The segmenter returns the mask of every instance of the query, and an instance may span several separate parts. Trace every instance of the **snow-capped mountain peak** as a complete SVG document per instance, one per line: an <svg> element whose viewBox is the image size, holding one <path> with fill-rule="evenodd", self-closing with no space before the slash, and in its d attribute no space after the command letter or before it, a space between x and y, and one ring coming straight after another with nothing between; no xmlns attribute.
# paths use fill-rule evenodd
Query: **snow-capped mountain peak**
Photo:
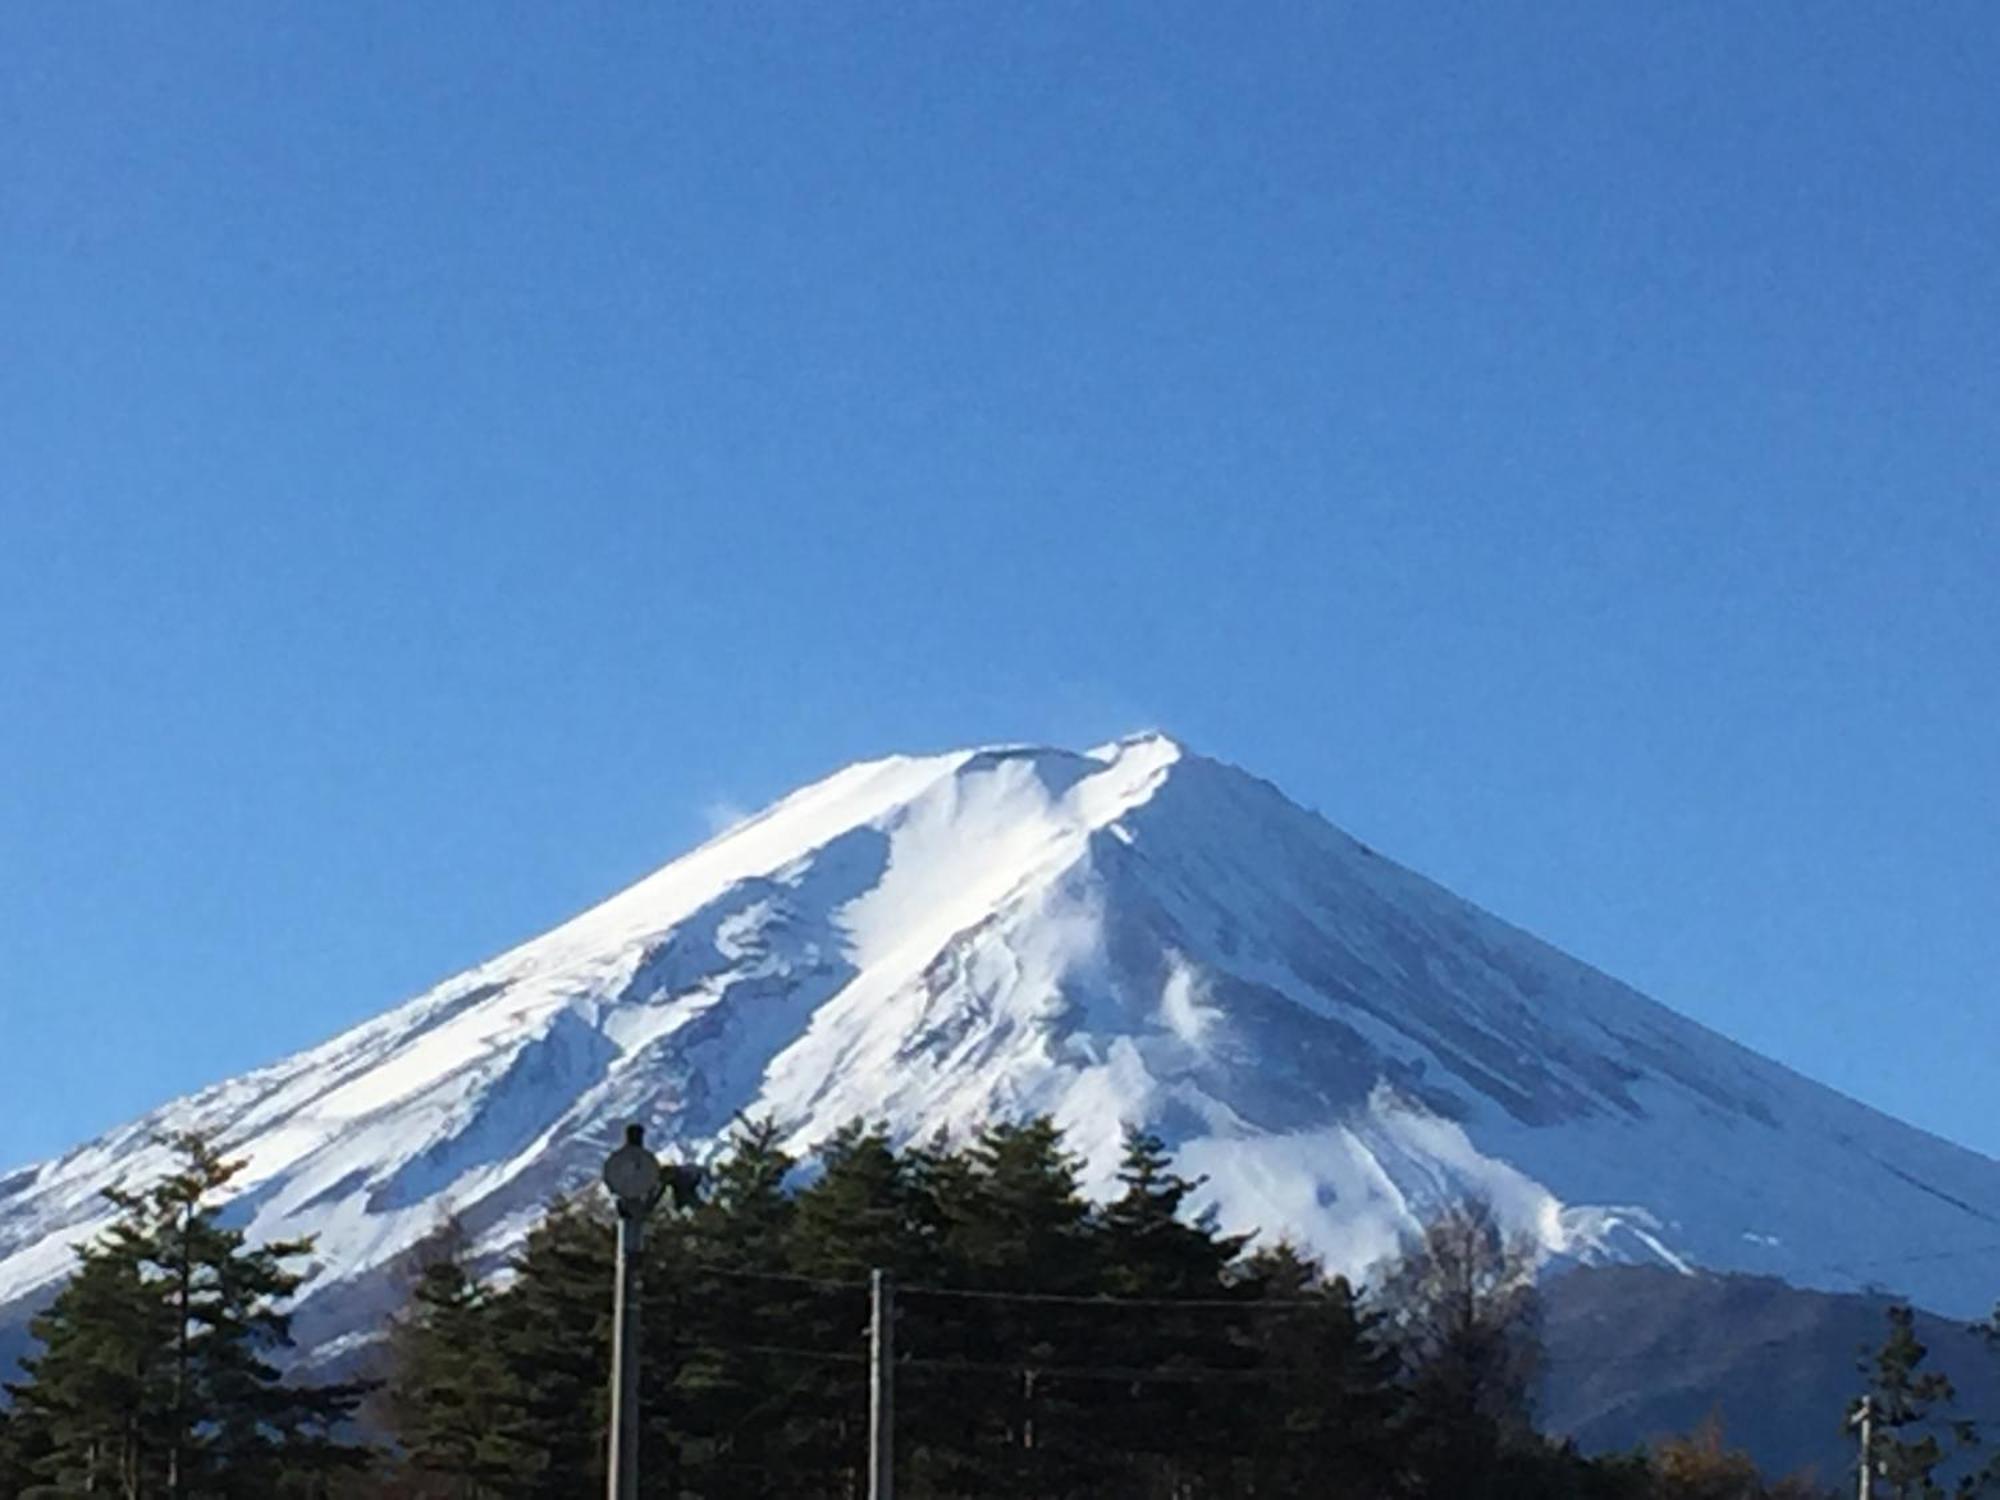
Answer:
<svg viewBox="0 0 2000 1500"><path fill-rule="evenodd" d="M1359 1273L1434 1205L1468 1190L1486 1195L1552 1255L1766 1271L1819 1287L1897 1281L1940 1310L1972 1312L1990 1292L1965 1261L1919 1251L2000 1238L2000 1164L1905 1127L1728 1042L1375 854L1253 777L1149 733L1083 752L1012 746L862 762L790 795L581 915L314 1050L178 1101L59 1159L0 1179L0 1305L36 1296L68 1267L70 1244L102 1220L101 1185L155 1170L161 1130L213 1130L251 1163L236 1210L258 1235L317 1234L319 1337L365 1321L369 1278L451 1212L497 1253L556 1195L587 1183L624 1121L644 1120L653 1139L702 1154L744 1113L774 1115L802 1150L855 1116L883 1120L905 1135L1046 1111L1067 1127L1095 1185L1108 1183L1126 1124L1150 1125L1170 1139L1226 1225L1298 1238Z"/></svg>

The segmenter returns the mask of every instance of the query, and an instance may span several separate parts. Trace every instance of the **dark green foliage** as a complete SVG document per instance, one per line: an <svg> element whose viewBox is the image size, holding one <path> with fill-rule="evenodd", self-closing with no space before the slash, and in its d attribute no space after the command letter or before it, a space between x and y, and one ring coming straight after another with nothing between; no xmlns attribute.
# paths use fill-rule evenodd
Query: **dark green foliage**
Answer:
<svg viewBox="0 0 2000 1500"><path fill-rule="evenodd" d="M1477 1204L1452 1211L1415 1242L1371 1296L1281 1244L1254 1252L1197 1212L1200 1183L1177 1174L1161 1140L1134 1133L1108 1201L1092 1205L1056 1127L1039 1120L987 1128L965 1143L898 1147L882 1130L855 1123L797 1165L771 1122L742 1123L696 1202L654 1214L644 1244L642 1493L650 1500L854 1500L866 1493L868 1277L883 1270L897 1290L897 1479L904 1500L1323 1500L1776 1500L1715 1438L1598 1461L1534 1435L1527 1402L1537 1340L1525 1257ZM286 1387L264 1362L285 1334L273 1307L294 1285L281 1266L292 1245L250 1250L201 1207L229 1168L195 1151L186 1172L128 1208L121 1230L93 1248L39 1330L45 1342L15 1411L0 1421L0 1500L91 1493L159 1498L176 1462L188 1496L408 1500L556 1500L602 1492L615 1224L590 1198L557 1205L498 1276L477 1276L451 1228L417 1253L409 1301L389 1337L390 1374L375 1411L396 1442L394 1460L358 1477L328 1435L353 1394ZM1906 1395L1920 1403L1933 1388L1912 1378Z"/></svg>
<svg viewBox="0 0 2000 1500"><path fill-rule="evenodd" d="M791 1231L797 1208L785 1185L795 1164L781 1147L779 1128L767 1120L741 1123L714 1174L707 1197L668 1240L681 1265L660 1270L674 1279L679 1316L666 1336L676 1343L677 1373L667 1399L681 1415L677 1423L680 1475L698 1493L791 1494L799 1483L794 1451L806 1441L798 1425L787 1420L793 1393L809 1396L813 1361L771 1351L800 1345L810 1304L794 1283L778 1279L789 1273Z"/></svg>
<svg viewBox="0 0 2000 1500"><path fill-rule="evenodd" d="M1743 1461L1720 1450L1670 1476L1642 1455L1596 1461L1534 1437L1527 1418L1536 1324L1522 1256L1476 1204L1445 1217L1371 1299L1282 1244L1254 1254L1191 1209L1200 1184L1178 1175L1159 1139L1131 1136L1116 1194L1093 1208L1056 1128L1040 1120L989 1127L959 1149L940 1141L899 1149L884 1131L857 1123L840 1132L799 1172L770 1122L743 1123L692 1211L654 1215L647 1250L644 1494L651 1500L854 1500L866 1492L868 1275L879 1268L897 1285L897 1477L905 1500L1222 1500L1428 1500L1765 1500L1765 1489L1703 1487L1719 1472L1740 1481ZM449 1260L428 1269L398 1341L396 1432L408 1453L396 1494L511 1500L592 1493L600 1487L613 1224L572 1204L541 1226L500 1288L479 1287Z"/></svg>
<svg viewBox="0 0 2000 1500"><path fill-rule="evenodd" d="M410 1304L391 1340L392 1369L381 1415L399 1444L407 1493L460 1500L552 1500L602 1486L602 1436L610 1339L607 1289L612 1278L614 1245L609 1215L576 1201L561 1203L535 1228L510 1266L507 1287L499 1291L472 1278L451 1235L422 1261Z"/></svg>
<svg viewBox="0 0 2000 1500"><path fill-rule="evenodd" d="M383 1415L401 1439L403 1461L416 1492L451 1500L485 1500L506 1493L521 1456L506 1435L512 1428L498 1398L504 1386L498 1344L490 1337L489 1290L474 1279L463 1261L464 1245L454 1225L424 1248L408 1308L391 1335L394 1377L383 1394Z"/></svg>
<svg viewBox="0 0 2000 1500"><path fill-rule="evenodd" d="M614 1273L614 1233L609 1213L574 1201L562 1204L532 1232L513 1265L513 1278L504 1295L490 1299L492 1344L498 1359L502 1427L514 1477L507 1492L537 1500L561 1500L602 1485L602 1433L607 1404L606 1385L610 1348L610 1307L607 1294Z"/></svg>
<svg viewBox="0 0 2000 1500"><path fill-rule="evenodd" d="M173 1339L166 1302L149 1286L136 1228L123 1223L100 1243L78 1247L79 1267L52 1307L30 1325L41 1352L22 1362L27 1381L10 1389L17 1405L12 1425L37 1451L29 1473L53 1492L114 1486L125 1493L158 1488L163 1478L163 1453L171 1394L166 1371Z"/></svg>
<svg viewBox="0 0 2000 1500"><path fill-rule="evenodd" d="M177 1168L143 1194L108 1190L122 1216L98 1242L79 1247L77 1272L33 1328L41 1350L22 1364L28 1378L10 1389L17 1406L8 1423L18 1490L25 1495L109 1492L131 1499L323 1494L337 1477L366 1463L367 1453L335 1436L362 1399L359 1387L302 1385L284 1382L271 1358L289 1342L289 1322L280 1307L301 1282L286 1264L311 1250L307 1241L254 1246L218 1218L219 1199L241 1168L197 1135L171 1139Z"/></svg>
<svg viewBox="0 0 2000 1500"><path fill-rule="evenodd" d="M791 1229L791 1268L807 1280L787 1287L792 1345L826 1353L824 1358L793 1357L787 1375L801 1481L811 1492L838 1495L865 1492L866 1411L854 1398L859 1366L838 1356L859 1353L858 1334L868 1319L867 1297L857 1288L878 1268L898 1282L915 1284L933 1280L936 1235L919 1214L921 1196L908 1158L897 1153L885 1132L856 1124L838 1133L817 1153L819 1175L798 1193Z"/></svg>
<svg viewBox="0 0 2000 1500"><path fill-rule="evenodd" d="M1983 1466L1961 1481L1959 1492L1964 1495L1985 1496L2000 1496L2000 1452L1987 1457ZM1971 1331L1982 1337L1989 1351L2000 1356L2000 1306L1985 1320L1973 1326ZM1982 1429L1973 1423L1961 1423L1959 1434L1970 1444L1977 1443Z"/></svg>
<svg viewBox="0 0 2000 1500"><path fill-rule="evenodd" d="M1389 1494L1404 1470L1399 1429L1404 1396L1397 1382L1398 1352L1385 1340L1382 1315L1365 1307L1345 1278L1324 1279L1317 1265L1283 1242L1249 1258L1246 1281L1260 1300L1260 1314L1254 1321L1258 1367L1268 1373L1268 1384L1254 1393L1252 1467L1256 1494L1308 1495L1317 1475L1346 1474L1359 1493Z"/></svg>
<svg viewBox="0 0 2000 1500"><path fill-rule="evenodd" d="M1869 1378L1869 1397L1874 1409L1873 1463L1877 1474L1895 1500L1942 1500L1945 1492L1936 1475L1947 1454L1935 1422L1955 1398L1951 1381L1942 1372L1922 1369L1928 1351L1916 1334L1914 1313L1907 1305L1887 1308L1888 1331L1883 1344L1860 1368Z"/></svg>
<svg viewBox="0 0 2000 1500"><path fill-rule="evenodd" d="M1234 1274L1248 1237L1220 1237L1210 1217L1189 1217L1188 1201L1201 1184L1174 1173L1164 1143L1155 1135L1129 1132L1118 1180L1122 1191L1097 1216L1099 1284L1114 1297L1157 1304L1122 1328L1105 1328L1106 1314L1096 1316L1101 1338L1116 1351L1111 1364L1156 1374L1158 1378L1097 1387L1092 1430L1143 1474L1146 1492L1172 1497L1192 1477L1212 1487L1226 1486L1242 1454L1251 1452L1255 1419L1265 1396L1249 1399L1261 1360L1257 1332L1283 1320L1257 1320L1247 1309L1260 1287Z"/></svg>
<svg viewBox="0 0 2000 1500"><path fill-rule="evenodd" d="M1075 1167L1051 1121L1041 1119L986 1127L955 1162L932 1161L927 1170L941 1230L938 1261L944 1285L984 1294L972 1297L908 1296L901 1353L925 1364L913 1384L912 1470L938 1495L1084 1493L1101 1449L1088 1415L1096 1384L1058 1372L1105 1363L1098 1313L1074 1304L1036 1299L1096 1293L1101 1264Z"/></svg>
<svg viewBox="0 0 2000 1500"><path fill-rule="evenodd" d="M15 1496L26 1490L32 1481L33 1466L46 1449L34 1439L19 1415L0 1405L0 1496Z"/></svg>

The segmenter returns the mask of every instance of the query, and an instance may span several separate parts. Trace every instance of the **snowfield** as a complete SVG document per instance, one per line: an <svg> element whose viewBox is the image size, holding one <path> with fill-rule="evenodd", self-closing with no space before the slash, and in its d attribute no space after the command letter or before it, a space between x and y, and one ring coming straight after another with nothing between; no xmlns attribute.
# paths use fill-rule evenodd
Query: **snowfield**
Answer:
<svg viewBox="0 0 2000 1500"><path fill-rule="evenodd" d="M250 1163L235 1210L258 1237L317 1235L314 1338L349 1337L375 1315L340 1297L454 1213L488 1253L504 1253L555 1195L587 1185L628 1119L669 1150L707 1155L738 1114L775 1115L801 1152L855 1116L884 1120L903 1137L1045 1111L1064 1124L1094 1190L1109 1184L1125 1124L1147 1124L1170 1140L1225 1226L1303 1241L1335 1267L1361 1274L1435 1205L1468 1191L1486 1195L1551 1258L1751 1271L1826 1290L1889 1284L1942 1313L1971 1316L1991 1308L2000 1240L2000 1163L1903 1125L1733 1044L1377 855L1257 779L1155 735L1090 750L992 749L858 764L783 800L588 912L320 1047L178 1101L51 1162L0 1177L0 1308L44 1294L105 1215L98 1188L160 1169L159 1131L212 1130Z"/></svg>

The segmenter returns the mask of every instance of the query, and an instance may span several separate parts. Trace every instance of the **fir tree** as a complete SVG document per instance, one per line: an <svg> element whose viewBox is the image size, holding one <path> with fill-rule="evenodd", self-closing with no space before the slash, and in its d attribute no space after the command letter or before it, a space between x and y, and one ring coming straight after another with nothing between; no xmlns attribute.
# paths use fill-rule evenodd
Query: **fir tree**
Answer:
<svg viewBox="0 0 2000 1500"><path fill-rule="evenodd" d="M0 1500L9 1500L24 1493L33 1482L33 1463L39 1455L32 1435L21 1414L4 1405L0 1405Z"/></svg>
<svg viewBox="0 0 2000 1500"><path fill-rule="evenodd" d="M924 1233L910 1159L898 1154L884 1127L855 1121L837 1132L816 1151L817 1177L797 1194L791 1229L791 1260L795 1270L822 1278L864 1281L875 1268L891 1271L900 1279L913 1279L930 1271L921 1250Z"/></svg>
<svg viewBox="0 0 2000 1500"><path fill-rule="evenodd" d="M741 1121L710 1175L708 1194L686 1223L678 1306L683 1310L679 1338L686 1346L670 1395L681 1444L681 1462L688 1485L707 1495L792 1493L797 1482L794 1454L799 1435L786 1419L789 1392L810 1386L813 1360L774 1351L796 1347L801 1288L784 1279L790 1272L790 1232L796 1205L786 1186L796 1163L782 1148L781 1131L774 1120Z"/></svg>
<svg viewBox="0 0 2000 1500"><path fill-rule="evenodd" d="M1479 1207L1453 1211L1414 1241L1373 1302L1283 1244L1243 1259L1241 1242L1188 1213L1200 1184L1179 1175L1157 1139L1131 1138L1117 1196L1093 1210L1055 1126L1040 1121L985 1130L961 1151L940 1140L898 1151L880 1128L853 1124L821 1148L813 1177L797 1192L778 1129L767 1122L742 1125L692 1212L655 1214L648 1231L643 1492L649 1500L855 1500L864 1483L866 1272L881 1266L899 1275L898 1487L913 1500L1100 1500L1318 1500L1327 1495L1427 1500L1797 1500L1805 1491L1754 1483L1744 1462L1704 1437L1645 1455L1592 1459L1532 1434L1526 1397L1535 1351L1530 1257ZM391 1404L409 1456L403 1477L360 1493L458 1500L555 1500L601 1486L613 1235L605 1213L571 1202L534 1230L503 1291L482 1287L449 1255L428 1263L401 1329ZM7 1442L36 1415L24 1406Z"/></svg>
<svg viewBox="0 0 2000 1500"><path fill-rule="evenodd" d="M865 1489L867 1406L864 1370L841 1355L854 1355L856 1333L870 1314L862 1286L878 1268L891 1276L892 1284L920 1282L933 1272L909 1159L898 1153L883 1127L854 1122L836 1133L816 1153L817 1176L799 1192L789 1228L793 1269L811 1282L792 1287L792 1342L825 1355L821 1360L802 1360L791 1381L789 1402L801 1493L845 1496ZM922 1408L913 1406L902 1423L907 1431L922 1419Z"/></svg>
<svg viewBox="0 0 2000 1500"><path fill-rule="evenodd" d="M610 1344L611 1289L615 1259L614 1231L605 1211L577 1199L562 1203L531 1233L512 1265L513 1277L505 1291L491 1299L492 1350L499 1367L502 1457L515 1474L507 1490L522 1500L562 1500L602 1486Z"/></svg>
<svg viewBox="0 0 2000 1500"><path fill-rule="evenodd" d="M1102 1254L1107 1261L1106 1289L1114 1296L1152 1298L1216 1298L1225 1288L1225 1276L1247 1244L1250 1236L1221 1236L1210 1214L1191 1219L1186 1214L1189 1199L1201 1186L1204 1179L1187 1179L1172 1171L1172 1159L1158 1135L1128 1129L1118 1179L1123 1192L1104 1207L1100 1216Z"/></svg>
<svg viewBox="0 0 2000 1500"><path fill-rule="evenodd" d="M1017 1299L961 1300L949 1311L956 1330L945 1341L968 1368L965 1378L943 1383L970 1416L970 1436L985 1492L1056 1495L1087 1485L1103 1452L1088 1424L1092 1382L1063 1372L1102 1364L1098 1315L1068 1303L1032 1299L1089 1296L1102 1290L1089 1206L1079 1190L1076 1163L1053 1122L1044 1116L1021 1124L996 1123L979 1132L957 1167L936 1173L945 1228L944 1261L954 1285L987 1292L1029 1294Z"/></svg>
<svg viewBox="0 0 2000 1500"><path fill-rule="evenodd" d="M20 1361L26 1380L8 1388L16 1403L16 1442L33 1477L48 1484L52 1493L107 1491L128 1496L160 1493L164 1486L163 1437L170 1417L166 1363L172 1339L167 1307L148 1280L143 1240L134 1226L120 1222L99 1242L78 1246L78 1267L48 1310L29 1325L41 1351Z"/></svg>
<svg viewBox="0 0 2000 1500"><path fill-rule="evenodd" d="M1893 1305L1886 1310L1888 1330L1882 1345L1860 1367L1869 1377L1869 1397L1874 1409L1874 1434L1871 1457L1877 1475L1887 1483L1894 1500L1940 1500L1945 1492L1935 1476L1947 1453L1936 1429L1924 1430L1956 1396L1950 1379L1942 1372L1922 1369L1929 1350L1916 1335L1914 1310L1905 1305Z"/></svg>
<svg viewBox="0 0 2000 1500"><path fill-rule="evenodd" d="M1249 1294L1226 1279L1248 1237L1219 1235L1211 1216L1189 1217L1188 1201L1202 1184L1175 1173L1163 1140L1149 1133L1128 1130L1118 1180L1123 1190L1097 1216L1098 1257L1104 1266L1103 1287L1115 1298L1159 1303L1142 1311L1113 1306L1101 1320L1098 1364L1135 1371L1134 1379L1096 1388L1097 1426L1142 1469L1146 1492L1173 1496L1204 1474L1211 1487L1226 1484L1234 1455L1246 1449L1251 1411L1242 1400L1244 1386L1228 1377L1250 1374L1257 1358L1247 1315L1216 1304L1235 1296L1248 1304ZM1207 1304L1175 1309L1177 1300Z"/></svg>
<svg viewBox="0 0 2000 1500"><path fill-rule="evenodd" d="M392 1374L383 1401L388 1424L423 1493L445 1500L498 1500L509 1493L518 1457L504 1440L504 1373L495 1343L496 1323L492 1294L466 1269L463 1240L455 1226L449 1226L422 1251L408 1310L391 1333Z"/></svg>
<svg viewBox="0 0 2000 1500"><path fill-rule="evenodd" d="M1252 1492L1258 1495L1305 1495L1316 1485L1355 1495L1390 1494L1400 1449L1395 1423L1403 1399L1397 1384L1398 1352L1386 1342L1383 1315L1365 1307L1346 1278L1324 1279L1318 1266L1285 1241L1250 1257L1244 1279L1267 1311L1256 1319L1256 1342L1266 1380L1257 1397Z"/></svg>
<svg viewBox="0 0 2000 1500"><path fill-rule="evenodd" d="M33 1328L43 1351L23 1363L29 1379L14 1389L26 1428L39 1444L33 1471L57 1493L111 1491L135 1500L157 1494L167 1500L323 1492L335 1476L365 1464L367 1452L337 1437L363 1395L361 1387L287 1385L271 1358L289 1343L289 1319L279 1306L302 1282L285 1264L310 1252L308 1240L251 1247L242 1231L221 1223L220 1204L244 1164L225 1159L205 1137L183 1134L166 1140L178 1159L175 1168L146 1192L106 1191L122 1215L98 1243L80 1248L77 1272Z"/></svg>

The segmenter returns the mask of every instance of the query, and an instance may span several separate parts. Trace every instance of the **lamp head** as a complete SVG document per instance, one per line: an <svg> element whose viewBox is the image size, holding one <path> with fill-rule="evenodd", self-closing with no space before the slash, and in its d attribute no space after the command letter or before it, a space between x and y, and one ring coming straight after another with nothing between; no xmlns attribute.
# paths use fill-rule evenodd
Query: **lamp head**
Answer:
<svg viewBox="0 0 2000 1500"><path fill-rule="evenodd" d="M624 1144L610 1154L604 1165L603 1181L618 1203L621 1213L644 1212L652 1206L661 1185L662 1171L659 1163L643 1143L643 1127L636 1123L627 1126Z"/></svg>

